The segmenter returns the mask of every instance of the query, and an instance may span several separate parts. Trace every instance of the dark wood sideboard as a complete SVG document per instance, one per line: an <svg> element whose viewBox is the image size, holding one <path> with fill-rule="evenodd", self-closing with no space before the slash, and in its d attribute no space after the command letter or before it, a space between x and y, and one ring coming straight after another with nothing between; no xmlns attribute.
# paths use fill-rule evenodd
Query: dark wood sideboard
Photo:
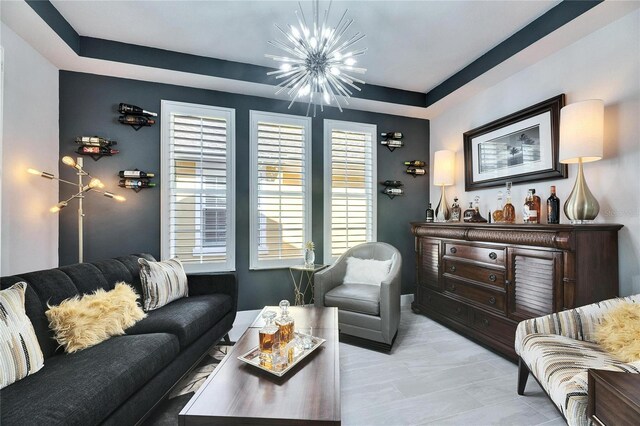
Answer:
<svg viewBox="0 0 640 426"><path fill-rule="evenodd" d="M618 224L553 225L445 223L413 222L411 231L415 237L417 279L413 310L426 315L474 339L515 360L514 341L517 324L522 320L580 306L618 296L618 231L623 226Z"/></svg>

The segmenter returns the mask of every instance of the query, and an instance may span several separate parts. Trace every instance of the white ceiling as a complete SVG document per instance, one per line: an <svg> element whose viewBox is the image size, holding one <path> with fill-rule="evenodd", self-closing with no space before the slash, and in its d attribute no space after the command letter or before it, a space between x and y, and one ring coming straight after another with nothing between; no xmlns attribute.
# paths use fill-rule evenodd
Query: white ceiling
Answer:
<svg viewBox="0 0 640 426"><path fill-rule="evenodd" d="M486 44L485 51L509 35L496 36L493 32L495 25L514 22L513 16L521 16L519 9L543 4L545 10L552 6L549 2L404 2L348 2L351 11L366 4L377 11L373 33L367 33L368 82L389 86L410 89L425 92L485 52L467 48L479 42L472 32L483 32L486 38L494 38L496 42ZM259 9L267 14L262 4L286 8L274 19L281 25L293 22L296 2L215 2L197 3L172 0L161 2L139 1L106 2L102 1L53 1L81 35L85 35L200 54L207 53L196 49L214 49L210 56L269 65L263 56L273 23L268 18L247 20L246 13L239 13L237 7L253 12ZM286 94L275 95L273 86L269 85L88 58L79 56L22 0L0 0L0 17L3 23L25 40L59 69L257 96L288 100ZM528 47L519 52L434 104L426 108L352 98L349 108L411 117L433 119L443 112L517 73L640 7L640 1L605 1ZM256 26L269 35L253 41L239 25L224 25L230 19L210 18L200 32L215 31L218 36L196 37L191 40L180 30L163 28L153 16L160 14L166 22L168 13L162 12L163 8L175 9L173 14L186 20L185 27L195 26L203 12L194 13L192 7L205 8L214 5L223 10L228 7L236 10L244 26ZM415 42L414 30L404 31L414 21L430 22L429 41ZM458 38L458 48L442 51L438 45L447 41L452 35ZM399 12L381 9L399 6L408 16L401 17ZM67 9L78 10L85 18L71 17ZM394 67L402 55L406 67ZM381 47L373 43L373 35L382 39ZM474 9L477 19L471 19L467 7ZM341 9L345 3L336 0L335 10ZM395 40L392 44L383 39L392 34ZM455 12L467 17L465 26ZM494 11L490 17L484 17L485 9ZM426 7L431 11L428 16L422 16ZM498 23L491 27L487 22L495 22L496 15ZM353 13L357 25L361 17ZM6 80L4 84L23 84ZM246 46L246 50L239 51L238 45ZM504 6L496 11L494 3ZM377 59L379 50L386 52ZM469 38L462 41L463 32ZM262 20L269 22L259 25ZM153 33L149 26L156 28Z"/></svg>
<svg viewBox="0 0 640 426"><path fill-rule="evenodd" d="M331 6L330 23L335 25L345 9L355 21L348 35L359 31L367 36L359 45L369 48L358 64L368 69L364 79L367 83L421 92L428 91L556 5L559 0L513 1L348 1L334 0ZM275 67L274 62L263 55L269 52L275 54L281 53L266 42L277 37L276 23L282 27L297 22L294 12L299 4L294 1L83 1L52 0L53 4L80 35L271 67ZM311 15L312 3L304 0L301 6L308 20ZM320 1L321 11L328 7L330 1Z"/></svg>

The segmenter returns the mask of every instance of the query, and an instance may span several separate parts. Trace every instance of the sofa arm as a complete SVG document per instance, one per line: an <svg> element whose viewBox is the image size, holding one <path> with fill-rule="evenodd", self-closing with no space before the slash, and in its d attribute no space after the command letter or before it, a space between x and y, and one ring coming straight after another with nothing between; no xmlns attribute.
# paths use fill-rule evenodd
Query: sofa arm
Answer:
<svg viewBox="0 0 640 426"><path fill-rule="evenodd" d="M343 283L343 281L346 271L346 258L343 256L337 260L334 264L314 274L314 305L317 307L324 307L324 302L325 294L337 286Z"/></svg>
<svg viewBox="0 0 640 426"><path fill-rule="evenodd" d="M381 282L380 297L380 316L382 320L382 333L383 337L387 343L391 343L394 336L399 327L401 311L400 301L401 297L401 272L402 260L399 256L392 266L386 279Z"/></svg>
<svg viewBox="0 0 640 426"><path fill-rule="evenodd" d="M219 274L188 274L187 276L189 291L189 296L193 296L213 294L225 294L231 296L233 309L237 312L238 288L237 278L235 273L223 273Z"/></svg>
<svg viewBox="0 0 640 426"><path fill-rule="evenodd" d="M614 298L573 309L563 311L540 317L530 319L520 322L516 330L515 343L515 352L520 355L524 342L527 336L533 334L556 334L574 339L593 342L595 341L595 329L605 314L623 302L631 302L640 303L640 294L623 298Z"/></svg>

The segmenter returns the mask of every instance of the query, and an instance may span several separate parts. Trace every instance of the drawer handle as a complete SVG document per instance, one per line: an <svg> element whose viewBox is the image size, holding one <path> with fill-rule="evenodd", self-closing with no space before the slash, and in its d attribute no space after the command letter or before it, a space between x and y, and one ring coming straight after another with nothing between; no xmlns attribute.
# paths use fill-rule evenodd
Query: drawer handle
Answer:
<svg viewBox="0 0 640 426"><path fill-rule="evenodd" d="M490 259L494 260L497 259L497 254L495 252L491 252L489 255Z"/></svg>
<svg viewBox="0 0 640 426"><path fill-rule="evenodd" d="M455 292L456 288L456 286L452 284L449 286L449 290L453 292Z"/></svg>
<svg viewBox="0 0 640 426"><path fill-rule="evenodd" d="M497 278L495 274L491 274L489 275L489 279L491 282L495 282Z"/></svg>
<svg viewBox="0 0 640 426"><path fill-rule="evenodd" d="M458 252L457 251L456 247L451 247L450 249L450 253L454 254Z"/></svg>
<svg viewBox="0 0 640 426"><path fill-rule="evenodd" d="M453 272L457 271L456 270L456 266L454 265L453 265L450 267L450 271Z"/></svg>
<svg viewBox="0 0 640 426"><path fill-rule="evenodd" d="M489 320L485 318L482 321L482 325L486 327L490 326L489 325Z"/></svg>
<svg viewBox="0 0 640 426"><path fill-rule="evenodd" d="M496 298L492 296L492 297L489 298L489 302L492 306L493 305L496 303Z"/></svg>
<svg viewBox="0 0 640 426"><path fill-rule="evenodd" d="M511 283L509 280L505 280L505 286L509 286Z"/></svg>

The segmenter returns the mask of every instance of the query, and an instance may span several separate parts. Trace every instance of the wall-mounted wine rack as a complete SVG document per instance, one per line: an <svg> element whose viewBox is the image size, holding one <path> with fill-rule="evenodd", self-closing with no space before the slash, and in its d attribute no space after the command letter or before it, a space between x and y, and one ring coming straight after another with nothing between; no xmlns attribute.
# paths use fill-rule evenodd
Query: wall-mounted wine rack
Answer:
<svg viewBox="0 0 640 426"><path fill-rule="evenodd" d="M76 152L81 155L89 156L95 161L96 161L105 156L111 156L119 153L119 150L114 149L113 146L117 144L117 141L97 136L77 136L75 142L80 145Z"/></svg>
<svg viewBox="0 0 640 426"><path fill-rule="evenodd" d="M391 199L392 199L399 195L404 195L404 190L400 187L404 185L401 181L395 180L387 180L379 183L385 187L381 192L386 195Z"/></svg>
<svg viewBox="0 0 640 426"><path fill-rule="evenodd" d="M143 189L152 188L156 186L156 184L151 182L150 180L155 177L155 173L143 172L136 168L137 169L131 170L121 170L118 174L119 178L120 176L119 186L127 189L131 189L137 193Z"/></svg>
<svg viewBox="0 0 640 426"><path fill-rule="evenodd" d="M392 153L396 149L404 146L403 136L402 132L381 132L382 139L380 143L388 148Z"/></svg>
<svg viewBox="0 0 640 426"><path fill-rule="evenodd" d="M136 131L140 130L142 127L155 125L156 121L157 113L147 111L134 105L124 103L120 103L118 107L118 113L122 114L118 118L118 122L125 125L129 125Z"/></svg>

